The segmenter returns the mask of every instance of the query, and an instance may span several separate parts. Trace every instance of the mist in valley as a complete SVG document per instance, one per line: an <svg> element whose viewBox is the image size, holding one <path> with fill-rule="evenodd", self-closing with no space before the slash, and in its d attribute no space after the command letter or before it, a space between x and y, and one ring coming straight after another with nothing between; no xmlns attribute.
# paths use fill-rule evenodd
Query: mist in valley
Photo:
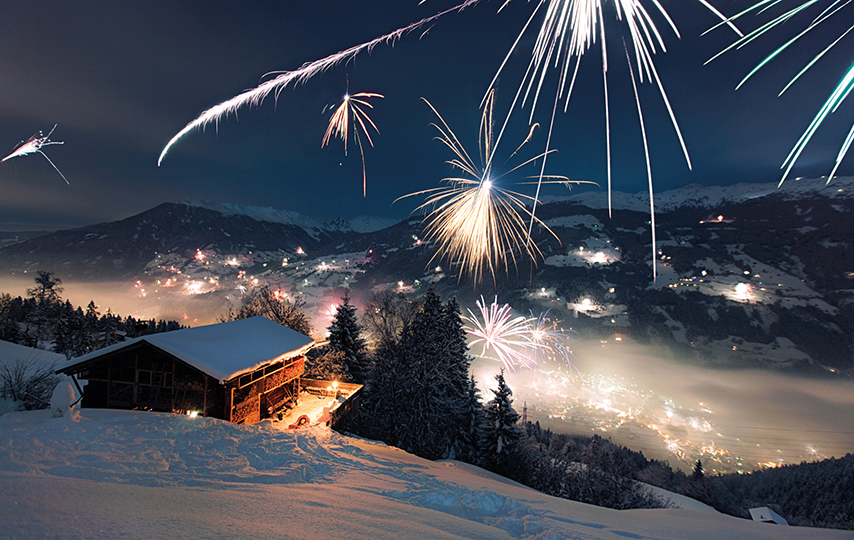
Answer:
<svg viewBox="0 0 854 540"><path fill-rule="evenodd" d="M514 392L515 406L520 415L526 407L528 419L558 432L609 437L615 442L687 470L700 458L709 472L744 471L846 455L854 446L854 396L848 376L809 377L788 372L702 368L674 357L669 349L641 344L628 338L605 340L575 340L571 342L575 370L563 363L550 361L529 369L507 370L506 378ZM62 297L83 308L93 300L100 311L141 319L174 320L188 327L214 323L231 306L238 305L244 292L222 286L190 290L181 287L157 289L134 282L93 282L63 281ZM472 368L486 402L493 396L490 390L502 364L494 358L477 357L481 349L476 345L471 352L476 358ZM304 308L321 336L330 322L328 295L311 298ZM22 297L34 285L30 275L0 279L0 292Z"/></svg>

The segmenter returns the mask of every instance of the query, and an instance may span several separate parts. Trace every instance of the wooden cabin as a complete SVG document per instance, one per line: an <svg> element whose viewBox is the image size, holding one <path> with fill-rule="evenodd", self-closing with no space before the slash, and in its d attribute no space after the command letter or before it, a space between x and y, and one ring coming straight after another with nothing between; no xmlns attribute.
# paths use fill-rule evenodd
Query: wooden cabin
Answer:
<svg viewBox="0 0 854 540"><path fill-rule="evenodd" d="M306 353L316 344L313 339L262 317L253 318L144 336L113 345L70 360L59 366L56 372L71 375L83 396L82 407L131 409L189 413L225 419L235 423L254 423L271 416L284 407L298 400ZM86 381L81 389L80 381Z"/></svg>

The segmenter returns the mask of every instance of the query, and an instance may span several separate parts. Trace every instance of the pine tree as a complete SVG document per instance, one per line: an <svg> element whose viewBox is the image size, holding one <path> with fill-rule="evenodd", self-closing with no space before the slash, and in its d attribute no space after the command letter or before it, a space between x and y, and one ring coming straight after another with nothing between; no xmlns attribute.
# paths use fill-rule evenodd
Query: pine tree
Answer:
<svg viewBox="0 0 854 540"><path fill-rule="evenodd" d="M408 383L403 366L404 359L401 353L400 337L387 336L381 340L376 349L372 369L364 389L363 401L360 407L361 415L364 420L359 427L359 432L367 437L383 441L390 445L400 447L407 424L403 421L402 406L407 398Z"/></svg>
<svg viewBox="0 0 854 540"><path fill-rule="evenodd" d="M703 466L699 458L695 463L692 475L692 479L696 481L701 481L704 477L704 471Z"/></svg>
<svg viewBox="0 0 854 540"><path fill-rule="evenodd" d="M493 390L494 398L488 402L484 408L484 419L483 430L480 447L483 464L486 468L507 476L512 472L513 459L518 449L524 433L517 425L519 416L512 406L512 392L505 382L503 369L495 378L498 383L497 389Z"/></svg>
<svg viewBox="0 0 854 540"><path fill-rule="evenodd" d="M436 362L443 356L443 308L440 297L435 288L431 286L424 296L421 308L410 325L403 330L400 342L400 354L396 368L400 370L405 382L399 409L399 419L408 427L401 434L399 444L403 449L429 459L438 459L444 457L444 448L440 440L446 433L444 422L445 416L442 404L440 383L438 379L444 376Z"/></svg>
<svg viewBox="0 0 854 540"><path fill-rule="evenodd" d="M362 433L382 440L428 459L452 458L474 460L476 441L471 437L469 405L470 399L479 407L476 388L471 399L468 372L471 361L457 303L452 299L444 305L435 287L430 287L422 299L421 305L414 317L400 317L401 330L398 336L392 329L399 323L377 325L382 328L374 355L374 365L364 392L362 408L371 425L362 425Z"/></svg>
<svg viewBox="0 0 854 540"><path fill-rule="evenodd" d="M482 427L484 421L483 408L480 397L480 392L477 387L475 378L472 375L469 380L466 395L465 417L463 421L464 446L465 450L458 458L463 461L474 464L478 463L480 457L479 446L482 437L481 433Z"/></svg>
<svg viewBox="0 0 854 540"><path fill-rule="evenodd" d="M471 460L476 454L476 439L472 439L468 424L471 419L470 408L475 405L471 404L469 371L472 359L470 356L459 308L456 298L452 298L446 302L442 312L443 333L439 336L443 343L444 355L436 360L444 379L439 382L438 392L444 404L446 429L444 458ZM475 396L476 405L480 406L476 396Z"/></svg>
<svg viewBox="0 0 854 540"><path fill-rule="evenodd" d="M329 348L342 352L346 371L348 379L360 384L364 383L367 377L365 342L361 335L361 327L358 323L355 315L356 309L350 302L349 294L345 294L329 329Z"/></svg>
<svg viewBox="0 0 854 540"><path fill-rule="evenodd" d="M60 295L63 291L61 279L55 277L52 272L40 271L34 279L36 286L27 290L28 297L33 300L34 304L28 320L32 325L37 347L39 340L48 341L52 340L56 319L59 315L62 307L62 301Z"/></svg>

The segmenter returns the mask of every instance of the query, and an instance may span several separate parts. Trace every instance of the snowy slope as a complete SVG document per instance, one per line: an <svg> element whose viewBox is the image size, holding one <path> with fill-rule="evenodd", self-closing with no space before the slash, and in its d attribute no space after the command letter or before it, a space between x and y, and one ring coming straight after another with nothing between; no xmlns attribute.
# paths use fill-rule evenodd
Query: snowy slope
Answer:
<svg viewBox="0 0 854 540"><path fill-rule="evenodd" d="M48 351L20 345L6 341L0 340L0 363L9 363L17 361L26 361L31 360L39 365L43 364L52 366L66 360L64 355Z"/></svg>
<svg viewBox="0 0 854 540"><path fill-rule="evenodd" d="M337 538L394 539L455 538L495 540L516 538L635 539L811 539L852 538L851 532L771 526L706 512L679 509L615 511L546 496L473 467L453 462L430 462L379 443L343 436L322 427L286 432L269 422L253 426L238 426L217 420L151 413L84 409L80 422L50 418L47 410L0 416L0 538L196 538Z"/></svg>

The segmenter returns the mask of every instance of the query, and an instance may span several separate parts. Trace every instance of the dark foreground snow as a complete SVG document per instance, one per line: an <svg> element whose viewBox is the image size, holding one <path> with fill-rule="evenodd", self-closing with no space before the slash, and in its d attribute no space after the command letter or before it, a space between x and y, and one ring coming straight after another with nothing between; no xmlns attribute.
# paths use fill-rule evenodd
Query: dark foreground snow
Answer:
<svg viewBox="0 0 854 540"><path fill-rule="evenodd" d="M549 497L468 465L454 462L430 462L382 444L341 435L321 427L288 432L269 422L253 426L237 426L219 420L152 413L83 409L78 421L51 417L49 411L8 413L0 418L0 538L168 538L172 539L231 538L337 538L394 539L455 538L496 540L508 538L599 539L808 539L853 538L850 532L775 526L755 523L705 511L683 509L616 511Z"/></svg>

